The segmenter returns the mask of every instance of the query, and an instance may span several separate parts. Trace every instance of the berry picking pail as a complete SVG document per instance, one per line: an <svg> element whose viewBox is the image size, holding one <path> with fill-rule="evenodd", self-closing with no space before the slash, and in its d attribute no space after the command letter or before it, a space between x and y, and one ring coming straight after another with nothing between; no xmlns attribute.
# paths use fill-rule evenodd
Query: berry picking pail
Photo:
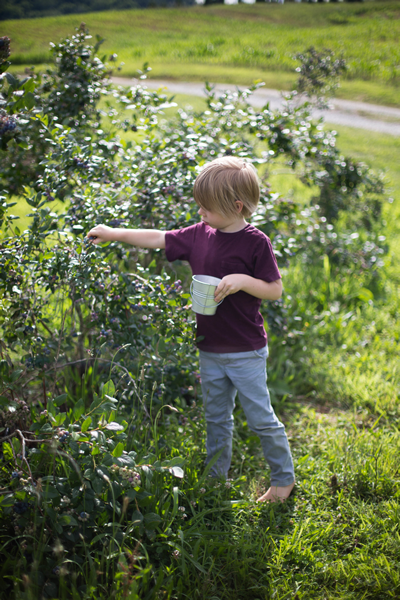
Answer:
<svg viewBox="0 0 400 600"><path fill-rule="evenodd" d="M192 300L192 310L198 314L209 315L215 315L217 308L221 302L217 303L214 298L215 291L221 279L215 277L204 275L194 275L192 278L192 282L190 288L190 293Z"/></svg>

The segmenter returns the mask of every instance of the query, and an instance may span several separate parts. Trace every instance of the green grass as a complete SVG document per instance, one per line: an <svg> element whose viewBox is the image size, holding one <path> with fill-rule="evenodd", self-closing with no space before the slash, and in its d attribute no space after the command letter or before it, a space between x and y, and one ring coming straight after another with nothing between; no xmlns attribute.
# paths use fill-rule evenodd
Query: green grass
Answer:
<svg viewBox="0 0 400 600"><path fill-rule="evenodd" d="M381 291L371 305L367 302L345 319L330 312L331 306L327 299L323 310L326 310L326 331L330 331L327 337L319 338L315 331L311 335L304 326L306 372L314 387L314 397L321 403L343 408L366 407L376 414L385 411L392 415L398 415L398 408L400 384L400 371L398 361L400 338L400 328L397 315L400 309L399 293L400 281L399 255L400 251L400 176L397 166L400 159L400 139L385 135L351 128L336 126L339 148L343 154L364 162L377 172L384 172L390 201L383 206L385 230L381 232L388 240L390 251L385 260ZM287 290L294 298L304 296L304 289L321 289L324 273L309 272L299 265L288 272ZM302 187L301 183L288 173L272 173L271 182L274 189L299 201L310 192L307 188ZM344 279L340 282L331 282L332 287L339 286L343 290L352 283Z"/></svg>
<svg viewBox="0 0 400 600"><path fill-rule="evenodd" d="M2 31L12 38L15 68L20 68L25 64L39 64L45 61L49 42L56 42L70 33L83 19L93 34L99 34L105 38L104 50L106 54L117 52L124 64L122 75L133 76L146 60L153 67L153 76L189 80L206 80L248 84L257 79L263 79L269 87L289 89L295 80L293 55L311 45L320 48L328 47L345 56L349 66L347 77L338 93L342 97L396 105L400 106L398 87L400 83L399 61L400 3L395 1L342 4L268 4L195 7L101 12L84 15L73 15L3 22Z"/></svg>
<svg viewBox="0 0 400 600"><path fill-rule="evenodd" d="M190 521L182 525L181 542L207 572L202 574L186 564L185 588L171 597L182 598L233 600L260 600L296 598L300 600L345 599L359 600L396 598L400 590L396 566L400 556L400 545L398 537L399 491L396 457L399 450L400 438L395 428L380 428L367 412L323 411L319 408L297 405L296 409L284 415L290 437L298 482L293 495L284 506L258 506L254 501L268 483L263 460L256 439L243 424L244 418L240 408L236 410L236 424L231 489L227 492L224 483L205 481L203 494L198 497L193 517L197 520L197 533ZM165 432L167 443L174 437L174 450L188 457L189 476L183 487L186 494L191 494L191 479L201 464L205 422L193 422L190 412L184 435L174 430ZM228 500L232 501L232 509L228 510Z"/></svg>

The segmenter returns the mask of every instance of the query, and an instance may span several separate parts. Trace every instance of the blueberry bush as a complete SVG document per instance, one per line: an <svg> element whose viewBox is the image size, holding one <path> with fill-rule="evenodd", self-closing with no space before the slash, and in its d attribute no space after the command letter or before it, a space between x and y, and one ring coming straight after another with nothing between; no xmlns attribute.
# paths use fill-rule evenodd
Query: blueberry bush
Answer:
<svg viewBox="0 0 400 600"><path fill-rule="evenodd" d="M240 494L232 483L208 483L202 470L204 429L197 402L200 395L189 290L190 275L185 264L168 264L163 253L110 243L101 248L90 244L84 234L98 222L113 226L175 229L197 222L197 208L192 195L193 183L203 163L228 153L244 157L258 166L261 177L261 202L252 222L271 238L281 267L295 273L299 268L322 273L318 287L293 299L288 295L263 307L274 349L271 388L275 398L285 395L295 370L302 370L301 347L321 332L319 315L337 301L350 312L369 300L380 286L379 268L386 249L381 231L382 182L363 165L339 153L335 134L311 119L311 101L299 103L296 93L289 95L283 111L255 110L247 100L258 84L245 91L218 93L207 84L207 110L166 110L177 106L171 97L145 87L146 66L138 83L127 90L109 85L105 60L97 57L101 39L93 47L84 24L74 35L53 48L55 67L45 75L31 74L22 80L6 73L10 52L8 38L0 38L1 81L0 138L3 187L0 199L0 332L0 430L2 449L0 480L1 575L7 590L18 590L18 598L146 598L179 597L189 572L204 576L210 567L195 523L212 524L208 517L222 514ZM268 171L280 160L315 191L310 203L297 203L269 188ZM17 191L29 208L29 224L23 232L11 211ZM343 64L337 64L332 73L322 65L317 80L337 75ZM191 442L184 437L186 425L191 424ZM334 282L346 275L347 288ZM298 389L312 385L305 376ZM193 461L185 460L190 442ZM176 444L178 432L184 442Z"/></svg>

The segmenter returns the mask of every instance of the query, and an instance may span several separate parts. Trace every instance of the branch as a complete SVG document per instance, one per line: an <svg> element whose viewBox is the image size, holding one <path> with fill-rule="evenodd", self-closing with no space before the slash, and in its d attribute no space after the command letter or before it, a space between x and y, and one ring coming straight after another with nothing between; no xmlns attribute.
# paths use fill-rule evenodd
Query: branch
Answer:
<svg viewBox="0 0 400 600"><path fill-rule="evenodd" d="M22 458L23 462L25 462L27 466L32 483L33 481L33 476L28 462L25 455L25 445L26 439L20 430L16 430L16 431L21 439L22 443Z"/></svg>
<svg viewBox="0 0 400 600"><path fill-rule="evenodd" d="M39 321L43 327L47 330L47 331L52 337L54 334L54 332L50 330L47 326L43 321L44 320L39 319Z"/></svg>

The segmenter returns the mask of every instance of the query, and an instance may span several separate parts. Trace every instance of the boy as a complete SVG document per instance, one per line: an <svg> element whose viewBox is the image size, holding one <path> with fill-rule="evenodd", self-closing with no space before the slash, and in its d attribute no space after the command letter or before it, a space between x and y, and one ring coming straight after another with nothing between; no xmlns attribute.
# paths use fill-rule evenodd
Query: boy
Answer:
<svg viewBox="0 0 400 600"><path fill-rule="evenodd" d="M188 261L194 275L210 275L222 279L215 292L215 301L222 302L214 316L197 315L197 332L203 397L207 427L207 461L217 453L221 453L212 470L212 474L227 477L231 461L234 401L237 391L250 428L259 435L265 457L271 469L271 487L258 501L284 501L294 488L294 469L285 429L275 415L271 405L266 380L267 337L259 310L262 299L277 300L282 294L281 278L269 238L246 221L256 209L259 199L259 183L255 168L243 159L227 156L208 163L202 170L194 183L194 198L199 207L200 223L175 231L114 229L99 224L88 233L95 244L111 241L119 241L145 248L165 248L167 259L171 262L178 259Z"/></svg>

